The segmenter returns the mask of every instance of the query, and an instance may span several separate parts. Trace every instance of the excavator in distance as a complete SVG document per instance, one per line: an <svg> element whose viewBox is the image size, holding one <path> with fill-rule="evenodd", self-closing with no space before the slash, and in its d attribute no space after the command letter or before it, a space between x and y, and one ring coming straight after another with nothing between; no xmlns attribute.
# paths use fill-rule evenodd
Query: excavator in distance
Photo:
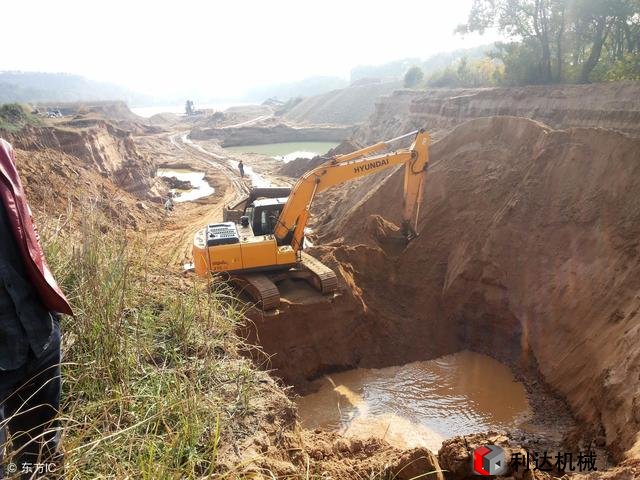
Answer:
<svg viewBox="0 0 640 480"><path fill-rule="evenodd" d="M423 129L386 141L380 142L348 154L335 156L303 175L291 189L254 189L248 199L241 202L242 208L234 220L210 224L195 233L192 250L195 270L198 275L226 274L231 282L251 297L253 301L265 311L276 309L280 301L280 293L276 284L287 278L302 278L324 294L331 294L337 290L337 277L333 271L303 250L305 228L309 219L311 204L317 194L333 186L373 174L398 165L404 165L404 188L402 233L408 242L416 235L417 216L423 193L425 172L428 166L430 137ZM389 148L391 143L410 136L416 136L410 147L386 153L379 153Z"/></svg>

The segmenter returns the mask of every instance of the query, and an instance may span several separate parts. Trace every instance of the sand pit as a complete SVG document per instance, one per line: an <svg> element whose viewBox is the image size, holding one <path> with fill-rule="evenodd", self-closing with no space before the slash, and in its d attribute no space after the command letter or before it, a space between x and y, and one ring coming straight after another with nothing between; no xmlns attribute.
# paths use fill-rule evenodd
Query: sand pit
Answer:
<svg viewBox="0 0 640 480"><path fill-rule="evenodd" d="M616 460L638 455L635 437L639 426L637 379L640 362L637 317L640 306L639 236L640 232L640 141L620 133L599 129L554 130L533 121L510 117L477 118L460 126L432 146L425 201L420 210L419 236L400 254L389 255L377 242L376 214L386 222L399 223L401 202L390 202L390 198L401 198L402 178L399 172L368 193L366 204L350 200L364 195L352 195L342 200L349 214L317 227L327 245L314 252L341 275L342 295L319 305L286 305L278 319L255 319L260 342L280 375L303 391L309 380L328 372L357 367L380 367L427 359L465 349L488 354L512 366L517 375L542 375L529 383L528 390L544 390L544 382L566 399L576 417L579 434L573 435L574 441L604 443ZM538 405L538 413L553 421L555 405L552 401Z"/></svg>

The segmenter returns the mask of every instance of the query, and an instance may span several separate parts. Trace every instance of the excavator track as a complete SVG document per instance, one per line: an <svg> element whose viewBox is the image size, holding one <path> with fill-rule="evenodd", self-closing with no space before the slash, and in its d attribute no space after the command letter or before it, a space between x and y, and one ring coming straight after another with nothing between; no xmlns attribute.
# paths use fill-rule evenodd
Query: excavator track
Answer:
<svg viewBox="0 0 640 480"><path fill-rule="evenodd" d="M312 274L305 278L312 283L315 288L324 294L333 293L338 289L338 284L336 274L328 267L315 258L305 252L301 252L301 264L304 270Z"/></svg>
<svg viewBox="0 0 640 480"><path fill-rule="evenodd" d="M230 281L242 292L246 293L263 311L273 310L277 308L280 302L280 293L274 282L264 274L253 273L251 274L235 275L231 277Z"/></svg>

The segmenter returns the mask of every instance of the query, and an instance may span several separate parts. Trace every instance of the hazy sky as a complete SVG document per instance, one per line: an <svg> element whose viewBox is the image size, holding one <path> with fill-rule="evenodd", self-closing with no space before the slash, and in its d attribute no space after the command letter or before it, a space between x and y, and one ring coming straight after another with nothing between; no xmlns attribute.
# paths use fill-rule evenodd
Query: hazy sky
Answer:
<svg viewBox="0 0 640 480"><path fill-rule="evenodd" d="M169 1L110 0L101 2L85 0L21 0L3 2L2 49L0 70L44 71L77 73L93 79L116 82L141 92L164 94L192 89L198 91L204 88L219 91L221 97L240 95L250 86L301 79L313 75L336 75L348 78L351 67L363 64L377 64L405 57L426 57L434 53L479 45L497 39L495 34L459 36L453 33L454 27L465 21L472 0L423 1L401 0L375 1L333 0L201 1L191 0Z"/></svg>

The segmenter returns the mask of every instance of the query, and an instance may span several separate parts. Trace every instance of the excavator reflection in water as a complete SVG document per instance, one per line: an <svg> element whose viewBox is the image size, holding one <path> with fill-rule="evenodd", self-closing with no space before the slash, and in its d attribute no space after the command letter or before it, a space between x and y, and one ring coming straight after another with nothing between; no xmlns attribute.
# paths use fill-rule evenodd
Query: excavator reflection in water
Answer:
<svg viewBox="0 0 640 480"><path fill-rule="evenodd" d="M224 213L223 223L209 224L195 234L193 248L195 272L200 275L227 273L232 282L251 296L253 300L265 310L275 309L281 301L277 283L288 278L303 278L323 294L332 294L338 287L335 273L319 261L303 251L304 231L310 216L310 206L317 194L335 185L367 176L398 165L404 165L404 188L402 234L409 242L416 234L415 225L423 191L425 173L429 160L430 137L423 129L396 138L369 146L349 154L336 156L303 175L291 189L285 188L254 189L248 197ZM410 147L381 154L393 142L409 136L416 136Z"/></svg>

